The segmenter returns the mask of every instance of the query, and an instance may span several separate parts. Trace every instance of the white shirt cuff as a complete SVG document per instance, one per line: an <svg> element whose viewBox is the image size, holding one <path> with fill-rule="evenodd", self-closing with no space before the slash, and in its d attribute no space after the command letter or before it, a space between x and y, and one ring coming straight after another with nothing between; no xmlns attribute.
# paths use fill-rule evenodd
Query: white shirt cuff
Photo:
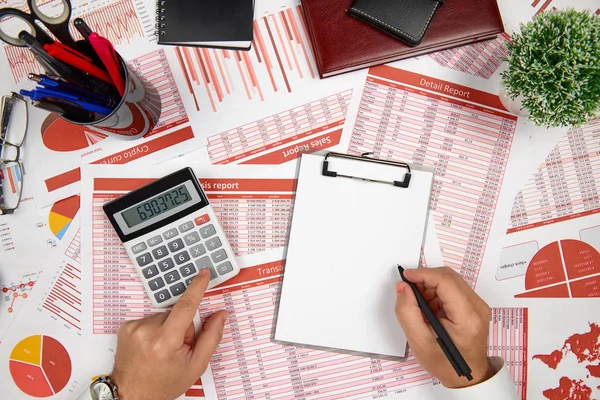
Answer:
<svg viewBox="0 0 600 400"><path fill-rule="evenodd" d="M519 400L513 380L508 369L504 367L504 360L499 357L489 357L491 367L495 373L493 377L476 385L459 389L446 389L449 396L447 400L479 400L483 399L494 400Z"/></svg>

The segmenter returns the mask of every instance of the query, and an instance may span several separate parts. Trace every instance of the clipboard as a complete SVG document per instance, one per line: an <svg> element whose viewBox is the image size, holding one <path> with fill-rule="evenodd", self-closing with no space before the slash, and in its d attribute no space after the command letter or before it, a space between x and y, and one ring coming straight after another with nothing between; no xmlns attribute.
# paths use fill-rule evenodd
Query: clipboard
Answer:
<svg viewBox="0 0 600 400"><path fill-rule="evenodd" d="M397 264L410 268L418 267L426 230L429 205L434 173L433 169L411 166L405 163L374 159L365 154L358 156L328 152L325 157L305 154L301 158L298 183L275 335L275 340L306 345L401 357L406 357L407 345L406 337L395 317L395 285L398 279Z"/></svg>

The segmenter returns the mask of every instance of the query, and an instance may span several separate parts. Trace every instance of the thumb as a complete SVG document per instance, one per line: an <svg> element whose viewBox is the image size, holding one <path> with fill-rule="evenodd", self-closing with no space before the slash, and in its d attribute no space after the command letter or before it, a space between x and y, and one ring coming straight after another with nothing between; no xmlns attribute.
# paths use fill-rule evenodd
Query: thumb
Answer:
<svg viewBox="0 0 600 400"><path fill-rule="evenodd" d="M205 323L197 337L193 352L193 362L198 372L203 373L206 369L210 360L222 338L225 323L228 315L227 311L221 310L212 315Z"/></svg>
<svg viewBox="0 0 600 400"><path fill-rule="evenodd" d="M396 316L405 333L411 347L418 347L420 342L424 344L435 340L430 327L425 321L422 313L419 307L414 294L410 286L404 282L397 282L396 289L397 294L395 310Z"/></svg>

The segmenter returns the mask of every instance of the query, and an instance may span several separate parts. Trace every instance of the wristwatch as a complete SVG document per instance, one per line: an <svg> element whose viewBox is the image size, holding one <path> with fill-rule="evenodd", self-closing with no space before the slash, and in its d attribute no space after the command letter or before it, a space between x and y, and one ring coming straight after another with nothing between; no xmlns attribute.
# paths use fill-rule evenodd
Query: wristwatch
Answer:
<svg viewBox="0 0 600 400"><path fill-rule="evenodd" d="M110 376L99 376L90 386L90 390L91 396L93 400L119 400L117 386L111 381Z"/></svg>

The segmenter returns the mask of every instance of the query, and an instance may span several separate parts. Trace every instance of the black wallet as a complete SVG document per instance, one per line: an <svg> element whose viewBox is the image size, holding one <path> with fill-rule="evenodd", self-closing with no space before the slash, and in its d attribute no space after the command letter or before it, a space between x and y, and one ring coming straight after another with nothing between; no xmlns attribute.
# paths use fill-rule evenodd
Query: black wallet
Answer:
<svg viewBox="0 0 600 400"><path fill-rule="evenodd" d="M364 21L407 43L412 46L416 46L420 44L438 8L443 4L443 0L355 0L352 7L347 10L351 15Z"/></svg>

